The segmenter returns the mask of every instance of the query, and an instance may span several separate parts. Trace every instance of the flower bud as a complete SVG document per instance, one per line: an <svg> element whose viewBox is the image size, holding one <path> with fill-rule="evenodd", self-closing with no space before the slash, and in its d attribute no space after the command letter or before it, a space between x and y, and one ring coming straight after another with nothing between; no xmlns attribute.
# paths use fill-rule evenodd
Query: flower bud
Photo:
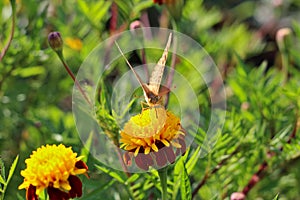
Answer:
<svg viewBox="0 0 300 200"><path fill-rule="evenodd" d="M276 41L278 46L281 51L283 51L287 50L287 49L291 44L291 38L289 37L292 33L291 29L289 28L282 28L278 30L276 34Z"/></svg>
<svg viewBox="0 0 300 200"><path fill-rule="evenodd" d="M52 32L50 33L49 33L48 37L48 41L50 46L53 50L57 52L62 51L63 45L63 41L59 32Z"/></svg>
<svg viewBox="0 0 300 200"><path fill-rule="evenodd" d="M130 24L130 30L139 29L137 28L142 28L143 26L141 22L142 21L136 20L134 21Z"/></svg>
<svg viewBox="0 0 300 200"><path fill-rule="evenodd" d="M140 28L143 28L143 25L141 21L137 20L133 21L130 25L130 30L134 35L138 37L142 37L144 35L143 33L143 29Z"/></svg>
<svg viewBox="0 0 300 200"><path fill-rule="evenodd" d="M246 197L245 194L244 194L240 192L235 192L231 194L230 200L245 200Z"/></svg>

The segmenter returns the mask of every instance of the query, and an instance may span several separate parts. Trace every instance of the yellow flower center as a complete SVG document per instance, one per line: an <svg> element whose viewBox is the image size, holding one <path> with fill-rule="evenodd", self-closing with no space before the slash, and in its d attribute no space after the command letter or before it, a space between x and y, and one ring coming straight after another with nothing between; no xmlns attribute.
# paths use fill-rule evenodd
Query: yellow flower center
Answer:
<svg viewBox="0 0 300 200"><path fill-rule="evenodd" d="M166 111L165 109L161 108L154 108L145 110L140 114L132 117L129 122L124 127L124 132L125 132L134 137L147 138L153 136L159 132L163 127L166 121L167 116Z"/></svg>
<svg viewBox="0 0 300 200"><path fill-rule="evenodd" d="M80 157L76 158L77 154L72 151L71 147L67 148L61 144L57 146L55 145L49 145L43 146L34 151L31 156L27 159L25 161L27 168L21 171L21 175L24 177L24 181L19 187L19 189L27 188L31 185L36 186L36 194L39 195L39 193L49 186L67 191L72 190L68 180L69 176L72 175L82 174L86 172L86 169L77 169L75 166L76 162L80 160Z"/></svg>
<svg viewBox="0 0 300 200"><path fill-rule="evenodd" d="M180 134L184 135L184 133L181 129L180 119L170 112L166 110L162 107L156 107L143 110L141 114L134 116L126 123L123 130L120 134L121 137L120 142L122 143L121 147L128 151L134 151L134 154L136 157L142 148L144 154L149 154L151 150L158 152L159 148L157 144L163 145L168 147L171 143L175 148L181 148L181 146L176 140Z"/></svg>

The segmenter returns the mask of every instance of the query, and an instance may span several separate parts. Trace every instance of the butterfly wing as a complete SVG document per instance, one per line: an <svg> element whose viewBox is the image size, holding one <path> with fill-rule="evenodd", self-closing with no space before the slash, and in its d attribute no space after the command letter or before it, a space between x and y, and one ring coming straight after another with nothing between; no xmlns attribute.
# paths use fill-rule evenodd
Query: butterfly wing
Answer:
<svg viewBox="0 0 300 200"><path fill-rule="evenodd" d="M151 91L156 95L160 94L159 93L160 86L164 70L168 55L168 51L170 47L172 37L172 33L170 33L167 44L162 55L162 56L154 68L154 69L151 75L148 86Z"/></svg>

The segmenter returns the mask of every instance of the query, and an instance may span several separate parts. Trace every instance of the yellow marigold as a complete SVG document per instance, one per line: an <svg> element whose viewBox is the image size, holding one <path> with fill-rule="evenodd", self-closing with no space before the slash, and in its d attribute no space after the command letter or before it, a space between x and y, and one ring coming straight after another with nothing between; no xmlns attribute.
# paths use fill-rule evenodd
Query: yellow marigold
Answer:
<svg viewBox="0 0 300 200"><path fill-rule="evenodd" d="M78 197L82 196L82 184L80 180L76 175L86 173L88 168L85 163L80 159L83 157L75 157L78 155L72 151L71 147L67 148L62 144L58 145L49 145L43 146L39 148L31 154L30 158L26 159L25 161L27 168L21 171L21 175L24 177L24 181L19 187L19 189L26 189L26 199L34 200L38 199L38 195L46 188L50 199L66 199Z"/></svg>
<svg viewBox="0 0 300 200"><path fill-rule="evenodd" d="M161 166L165 165L168 161L171 163L175 161L176 156L173 150L173 148L180 150L185 151L185 146L184 137L185 133L180 124L180 119L171 112L166 110L162 107L157 107L153 108L149 108L142 111L142 113L132 117L130 119L125 125L123 130L121 131L120 136L121 136L120 141L122 143L121 148L122 148L130 153L124 155L125 162L129 165L132 155L135 157L136 164L141 168L147 170L149 166L154 166L154 159L157 165Z"/></svg>
<svg viewBox="0 0 300 200"><path fill-rule="evenodd" d="M81 50L83 45L81 40L77 38L73 38L67 37L65 40L66 44L72 49L79 51Z"/></svg>

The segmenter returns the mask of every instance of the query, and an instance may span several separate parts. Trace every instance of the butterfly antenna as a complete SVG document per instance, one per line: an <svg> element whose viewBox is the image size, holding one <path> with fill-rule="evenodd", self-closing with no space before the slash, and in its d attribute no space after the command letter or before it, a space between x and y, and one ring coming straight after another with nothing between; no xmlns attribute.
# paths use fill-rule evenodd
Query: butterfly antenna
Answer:
<svg viewBox="0 0 300 200"><path fill-rule="evenodd" d="M127 64L133 72L138 81L142 88L144 88L144 85L140 77L135 71L125 56L121 49L116 41L115 40L115 45L116 45L119 51L125 60Z"/></svg>

